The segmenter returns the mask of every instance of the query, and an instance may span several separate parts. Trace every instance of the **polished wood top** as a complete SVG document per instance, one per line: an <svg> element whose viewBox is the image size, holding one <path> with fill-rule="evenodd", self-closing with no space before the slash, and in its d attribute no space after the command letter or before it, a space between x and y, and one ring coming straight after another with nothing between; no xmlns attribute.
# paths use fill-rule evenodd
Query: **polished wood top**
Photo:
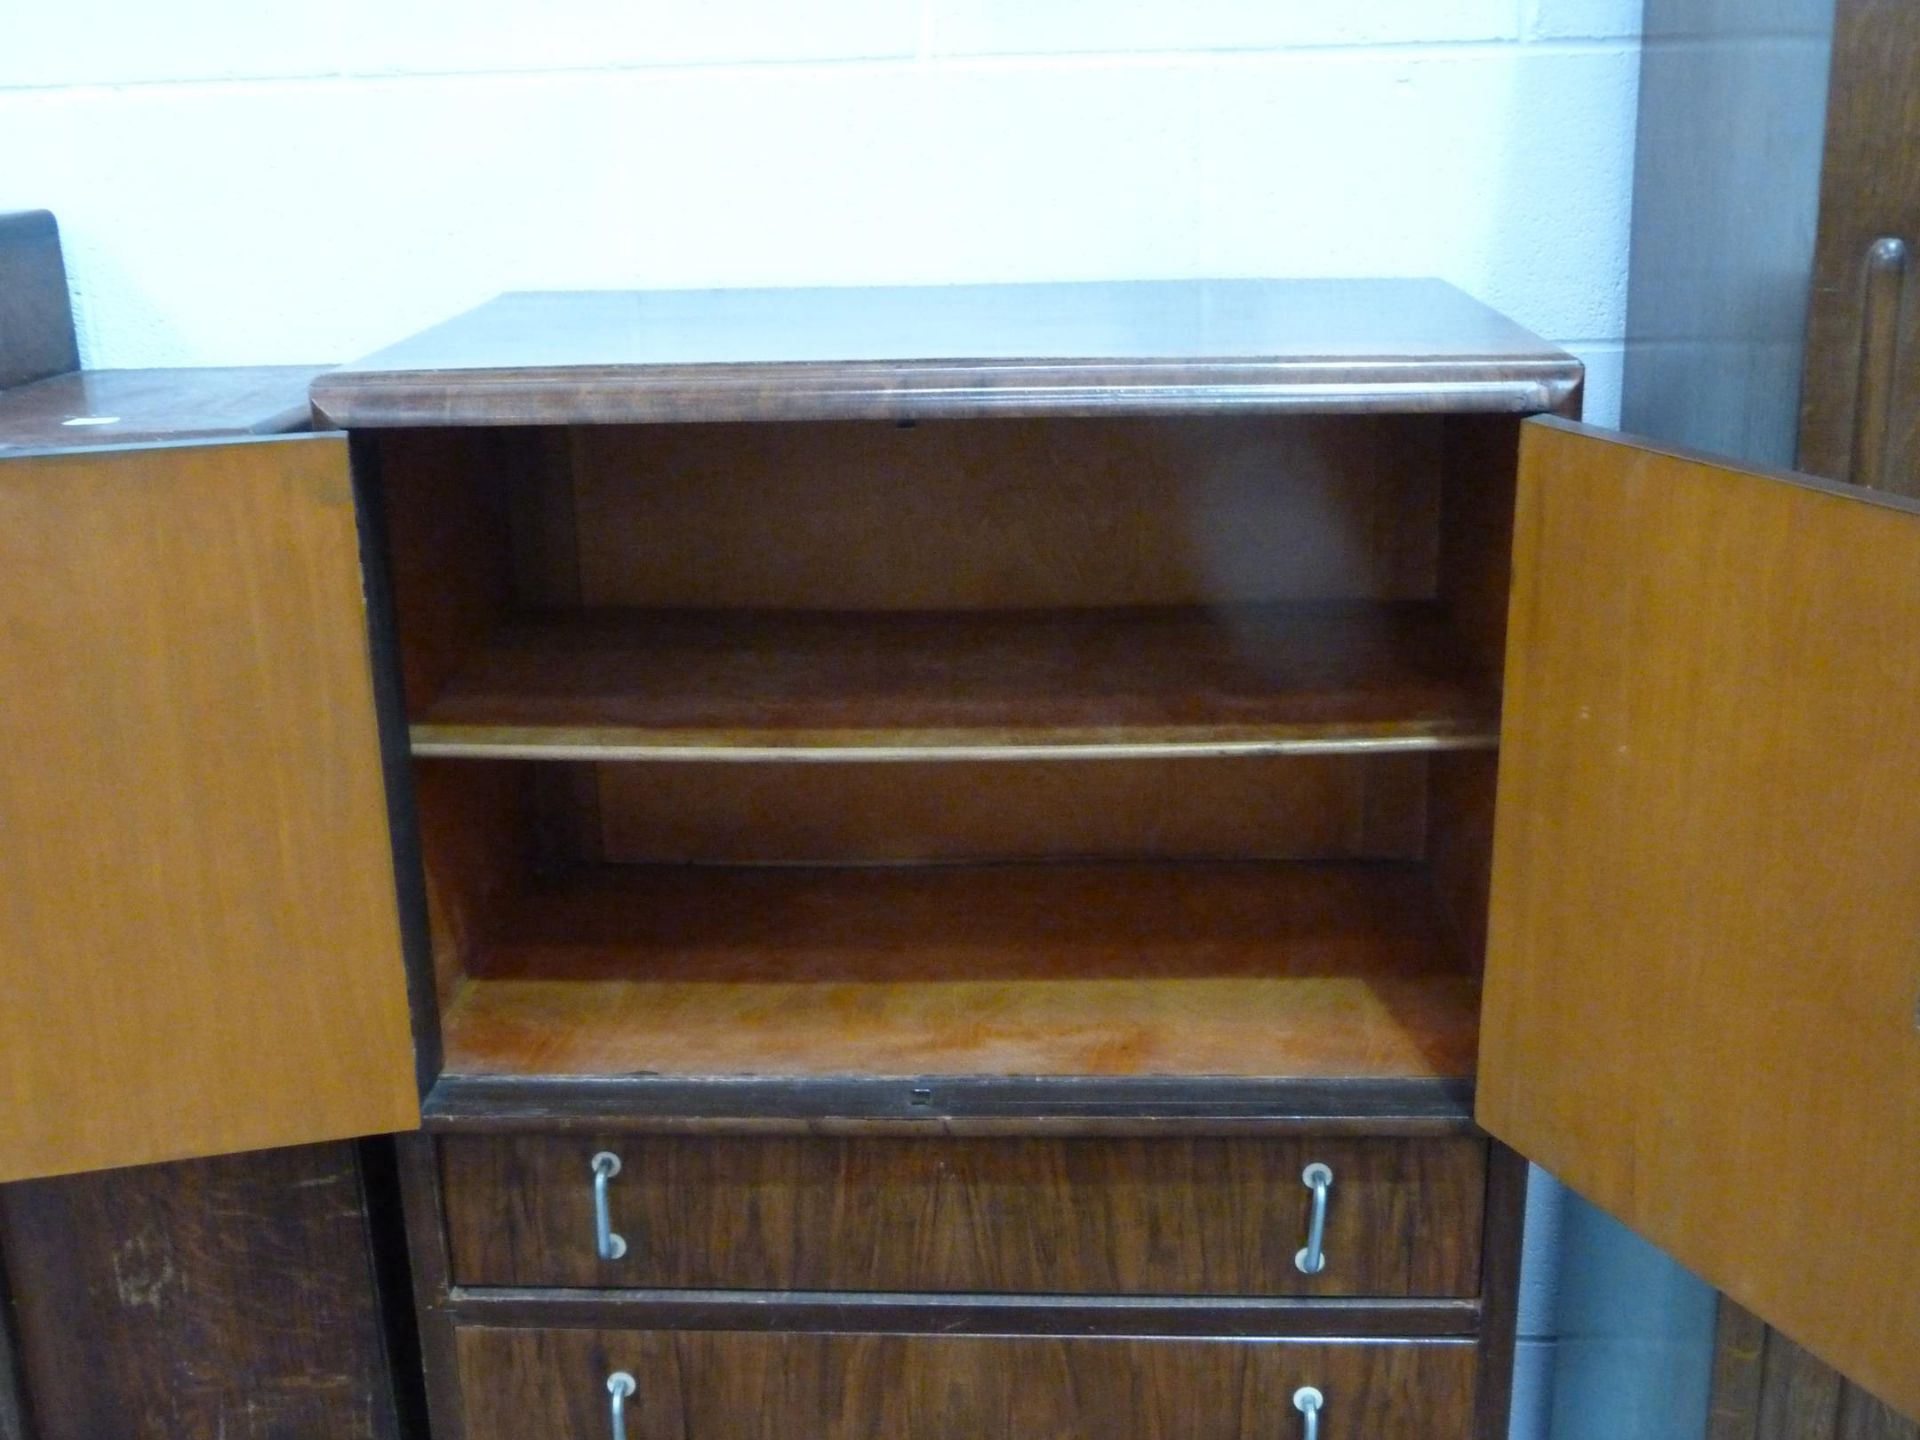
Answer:
<svg viewBox="0 0 1920 1440"><path fill-rule="evenodd" d="M509 294L318 380L313 396L320 423L344 427L484 424L855 418L1249 410L1538 412L1562 404L1581 384L1580 363L1442 281L1418 280L1225 280L870 288Z"/></svg>
<svg viewBox="0 0 1920 1440"><path fill-rule="evenodd" d="M54 376L0 392L0 452L95 446L280 433L305 427L309 419L308 388L320 368L313 366L150 369L83 371Z"/></svg>

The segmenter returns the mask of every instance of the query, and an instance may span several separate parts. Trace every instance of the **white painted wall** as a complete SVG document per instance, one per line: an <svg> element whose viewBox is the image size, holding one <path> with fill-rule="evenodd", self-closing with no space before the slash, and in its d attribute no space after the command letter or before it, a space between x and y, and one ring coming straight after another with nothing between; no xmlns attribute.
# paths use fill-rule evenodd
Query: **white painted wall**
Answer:
<svg viewBox="0 0 1920 1440"><path fill-rule="evenodd" d="M168 5L122 0L0 1L0 208L50 207L64 231L87 364L126 366L344 361L506 289L1237 275L1440 274L1574 349L1594 365L1590 414L1612 415L1623 317L1639 0L551 0L180 0Z"/></svg>
<svg viewBox="0 0 1920 1440"><path fill-rule="evenodd" d="M0 208L50 207L62 223L87 364L94 367L344 361L507 289L1262 275L1440 275L1586 358L1591 419L1616 418L1626 275L1640 0L513 0L174 0L0 0ZM1541 1433L1551 1366L1557 1192L1542 1186L1524 1316L1517 1434Z"/></svg>

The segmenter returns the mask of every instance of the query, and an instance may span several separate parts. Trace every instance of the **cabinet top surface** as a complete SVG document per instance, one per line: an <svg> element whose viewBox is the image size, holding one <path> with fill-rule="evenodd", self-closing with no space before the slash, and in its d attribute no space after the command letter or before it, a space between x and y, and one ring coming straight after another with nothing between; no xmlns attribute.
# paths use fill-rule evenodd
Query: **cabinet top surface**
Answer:
<svg viewBox="0 0 1920 1440"><path fill-rule="evenodd" d="M508 294L318 380L312 393L321 421L343 426L929 417L1021 413L1164 413L1242 409L1539 411L1554 408L1579 386L1579 362L1449 285L1435 280L1211 280L871 288Z"/></svg>
<svg viewBox="0 0 1920 1440"><path fill-rule="evenodd" d="M309 421L308 389L321 366L274 366L268 367L136 369L70 372L0 391L0 452L273 434L301 428Z"/></svg>

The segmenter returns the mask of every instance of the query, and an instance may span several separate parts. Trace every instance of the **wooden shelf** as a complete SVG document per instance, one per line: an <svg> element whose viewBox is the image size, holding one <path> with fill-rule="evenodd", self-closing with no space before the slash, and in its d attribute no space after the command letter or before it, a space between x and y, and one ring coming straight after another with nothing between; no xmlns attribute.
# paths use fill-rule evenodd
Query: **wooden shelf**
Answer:
<svg viewBox="0 0 1920 1440"><path fill-rule="evenodd" d="M1477 676L1437 604L1326 604L1154 609L857 613L749 611L575 611L534 617L503 630L430 702L411 728L417 755L577 759L926 759L1148 754L1261 754L1490 748L1497 742L1497 700Z"/></svg>
<svg viewBox="0 0 1920 1440"><path fill-rule="evenodd" d="M481 946L442 1018L447 1072L466 1075L855 1076L891 1075L1465 1077L1474 1069L1478 985L1442 944L1424 867L1410 864L1215 862L1168 865L1120 863L846 869L606 868L522 902Z"/></svg>

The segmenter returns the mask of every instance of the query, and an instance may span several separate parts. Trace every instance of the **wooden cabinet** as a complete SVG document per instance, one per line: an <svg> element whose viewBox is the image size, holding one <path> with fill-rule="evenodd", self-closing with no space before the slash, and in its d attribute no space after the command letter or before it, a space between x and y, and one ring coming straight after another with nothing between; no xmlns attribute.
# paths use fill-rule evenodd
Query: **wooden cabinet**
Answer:
<svg viewBox="0 0 1920 1440"><path fill-rule="evenodd" d="M180 788L148 795L153 759L171 748L184 766L196 736L215 765L222 726L247 724L243 714L178 725L173 742L147 736L130 677L89 676L103 653L136 639L177 638L184 623L243 608L222 565L249 548L268 570L291 558L274 536L309 519L270 475L248 470L224 492L229 505L255 490L273 505L247 536L218 533L219 502L207 508L208 534L174 530L169 548L145 543L190 506L163 466L117 470L103 498L95 458L63 470L44 452L33 467L1 467L20 507L45 507L29 558L41 583L61 564L77 570L79 591L39 585L51 609L0 640L0 651L52 629L56 646L0 660L41 694L11 693L20 714L57 712L91 683L74 721L75 746L98 743L101 725L123 727L96 788L49 783L42 840L68 860L82 850L95 862L62 896L69 933L50 938L82 956L66 983L67 1008L35 1009L54 974L14 980L1 1000L10 1034L33 1037L37 1065L65 1039L72 1090L37 1106L44 1126L10 1100L14 1169L29 1148L70 1168L91 1126L96 1157L124 1168L0 1184L0 1436L8 1440L170 1440L189 1434L249 1440L326 1434L332 1440L399 1440L419 1409L401 1338L388 1333L386 1300L405 1294L405 1261L395 1237L392 1166L385 1142L338 1141L136 1166L145 1155L237 1143L254 1120L239 1111L255 1075L245 1055L200 1055L220 1021L199 1008L239 998L181 938L181 916L139 912L155 903L148 875L103 873L127 845L95 832L89 844L60 827L168 825L173 835L215 836L219 824L164 812ZM78 371L58 238L50 215L0 215L0 428L0 454L237 437L305 428L313 368ZM0 873L17 886L36 835L8 830ZM148 681L186 683L192 646L209 634L192 623L174 677L150 654ZM198 609L161 618L142 609L145 583ZM191 872L191 856L152 855L154 874ZM0 765L30 770L54 753L32 745ZM339 448L329 444L288 453L311 462ZM253 644L278 631L236 620ZM110 553L139 566L108 565L100 542L117 531ZM349 549L335 570L351 586L357 571ZM325 948L300 953L304 965L325 969ZM85 917L97 905L107 923L90 936ZM9 596L10 616L31 610L31 597ZM228 931L223 960L247 957ZM289 1016L303 1003L297 985L286 990ZM250 692L222 687L243 712ZM79 595L92 617L68 619ZM264 979L275 957L254 957ZM44 1070L27 1087L43 1097Z"/></svg>
<svg viewBox="0 0 1920 1440"><path fill-rule="evenodd" d="M1477 1296L1486 1143L1477 1139L1129 1138L873 1138L541 1135L449 1137L441 1146L452 1278L463 1285L700 1289L1143 1295ZM620 1255L603 1259L596 1248L595 1163L619 1162L606 1187L609 1222L624 1239ZM1317 1191L1300 1179L1314 1165L1329 1175L1319 1264L1309 1273L1297 1261L1311 1235Z"/></svg>
<svg viewBox="0 0 1920 1440"><path fill-rule="evenodd" d="M1579 364L1434 282L1217 283L507 298L315 384L321 421L349 429L374 644L367 650L359 586L337 583L315 641L291 634L236 676L285 706L245 809L247 891L288 938L342 955L297 967L308 997L273 1020L319 1048L310 1112L289 1099L282 1135L404 1125L403 944L427 1134L403 1147L422 1340L438 1435L606 1434L611 1371L636 1374L632 1434L966 1434L1019 1422L1037 1434L1289 1433L1299 1384L1323 1388L1327 1433L1503 1434L1521 1181L1510 1140L1910 1406L1919 1287L1892 1238L1910 1234L1920 1090L1903 874L1912 861L1898 632L1920 507L1663 453L1552 418L1578 409ZM206 863L164 886L111 891L123 926L164 901L168 943L217 985L249 947L188 945L232 906ZM316 918L274 889L311 850L355 877ZM218 565L246 607L315 581L292 545L282 565ZM352 792L355 827L322 837L300 805ZM1881 1190L1848 1224L1831 1177L1858 1166ZM155 556L205 511L142 512ZM344 475L336 460L283 505L337 503ZM49 747L40 786L107 753ZM285 465L261 446L182 466ZM88 714L78 679L35 704ZM1324 1268L1301 1264L1322 1198ZM384 704L388 794L372 788ZM337 782L349 725L360 789ZM1794 1235L1826 1236L1817 1271Z"/></svg>
<svg viewBox="0 0 1920 1440"><path fill-rule="evenodd" d="M1322 1394L1321 1435L1464 1435L1473 1409L1473 1348L1460 1340L1389 1343L906 1335L777 1335L698 1332L463 1330L458 1338L463 1382L479 1417L467 1430L474 1440L509 1440L526 1435L598 1437L610 1433L609 1375L631 1376L635 1389L622 1408L627 1440L685 1440L718 1435L778 1440L889 1440L903 1434L937 1440L971 1440L984 1435L1041 1436L1066 1440L1258 1440L1281 1432L1303 1388Z"/></svg>

